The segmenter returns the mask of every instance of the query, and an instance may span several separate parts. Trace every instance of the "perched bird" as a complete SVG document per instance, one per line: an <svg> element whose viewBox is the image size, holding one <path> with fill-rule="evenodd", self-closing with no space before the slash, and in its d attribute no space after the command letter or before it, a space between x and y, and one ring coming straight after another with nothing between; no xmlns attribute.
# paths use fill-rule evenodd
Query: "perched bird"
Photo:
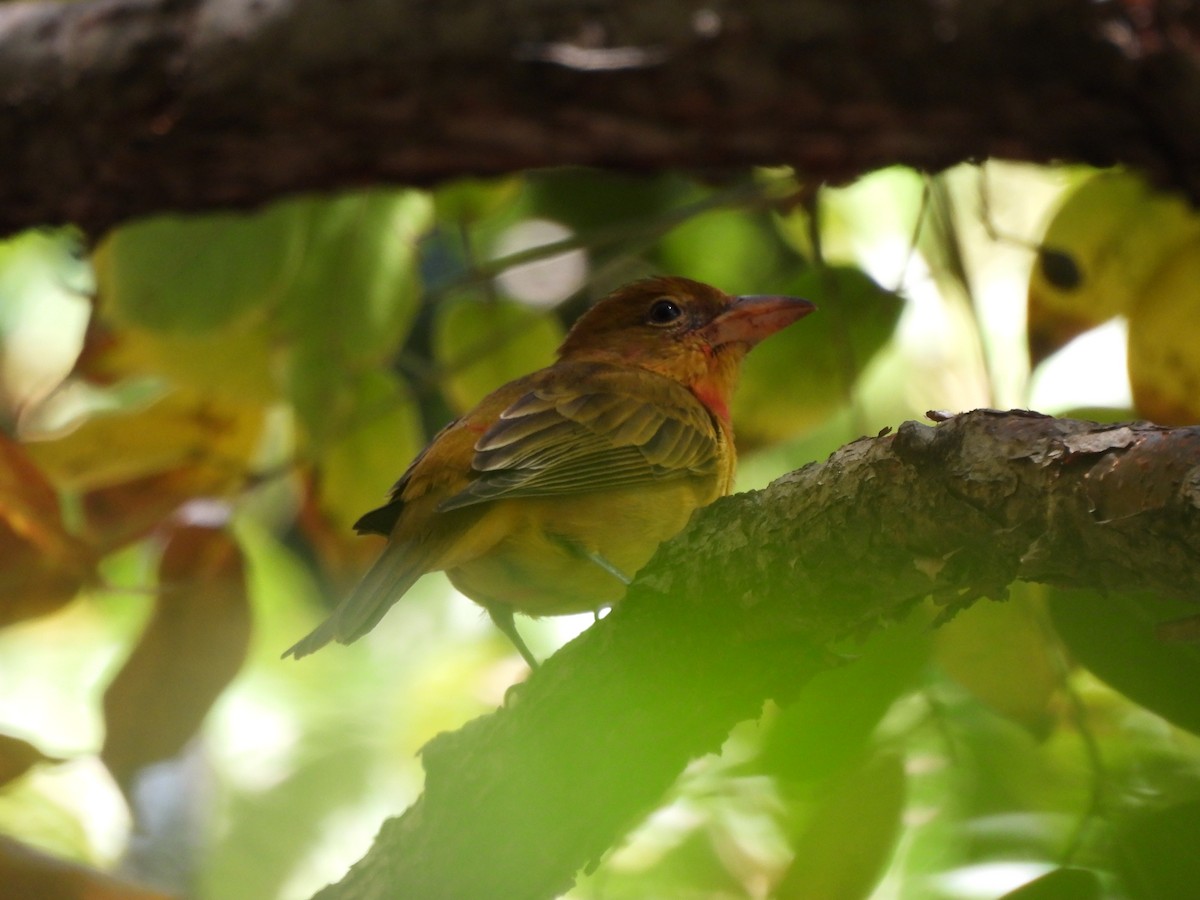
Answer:
<svg viewBox="0 0 1200 900"><path fill-rule="evenodd" d="M356 524L356 531L387 536L385 551L354 590L323 624L284 653L299 658L334 640L347 644L367 633L424 572L443 570L461 592L481 604L531 666L537 665L515 629L513 611L536 616L595 610L620 599L630 578L648 561L660 543L681 530L694 510L731 491L736 461L729 405L744 354L759 341L815 309L807 300L773 296L731 297L710 286L675 276L636 281L608 295L580 317L561 345L555 364L502 386L441 431L400 477L387 504L364 515Z"/></svg>

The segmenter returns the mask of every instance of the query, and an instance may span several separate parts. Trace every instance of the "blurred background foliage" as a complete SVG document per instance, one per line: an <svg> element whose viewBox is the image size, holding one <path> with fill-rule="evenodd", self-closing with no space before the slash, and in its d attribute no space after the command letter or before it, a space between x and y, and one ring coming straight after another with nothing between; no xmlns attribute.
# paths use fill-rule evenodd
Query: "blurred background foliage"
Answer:
<svg viewBox="0 0 1200 900"><path fill-rule="evenodd" d="M449 184L435 191L389 190L289 199L255 212L133 222L88 248L71 229L25 233L0 245L0 883L0 896L303 898L365 853L382 819L405 808L422 790L417 751L428 738L495 707L524 666L481 613L438 576L426 577L363 642L293 663L278 654L324 615L379 547L350 531L437 428L499 383L547 363L577 313L618 283L660 271L709 281L732 293L791 293L816 300L820 314L768 341L750 357L734 412L743 458L738 488L751 489L850 440L933 410L1016 406L1185 425L1200 417L1200 216L1126 172L987 164L929 176L885 169L842 188L816 188L783 168L713 185L675 173L641 179L572 169ZM573 898L1179 898L1200 885L1200 701L1200 649L1156 640L1154 625L1188 613L1149 597L1093 598L1017 584L1008 604L980 602L940 629L922 609L898 627L836 649L854 663L822 674L790 702L733 731L721 755L695 760L659 808L570 893ZM521 624L536 653L547 654L590 621L581 617Z"/></svg>

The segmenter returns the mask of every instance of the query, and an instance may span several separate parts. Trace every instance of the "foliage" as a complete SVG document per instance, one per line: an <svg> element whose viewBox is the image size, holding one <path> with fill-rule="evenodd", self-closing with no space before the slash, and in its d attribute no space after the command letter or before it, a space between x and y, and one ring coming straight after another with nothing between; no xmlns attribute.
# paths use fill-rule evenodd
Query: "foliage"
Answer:
<svg viewBox="0 0 1200 900"><path fill-rule="evenodd" d="M782 169L715 186L672 174L638 180L570 169L449 185L433 192L387 190L291 199L255 213L139 221L108 235L85 261L73 232L33 232L0 246L0 396L8 429L0 444L0 748L0 829L31 847L132 880L217 898L303 896L360 857L379 821L418 796L420 745L500 702L521 666L469 603L428 577L363 642L295 663L277 658L346 588L378 547L349 533L353 520L378 500L435 428L500 382L548 362L572 317L613 285L658 270L704 279L735 293L792 292L816 300L821 314L764 344L749 360L735 410L747 488L855 437L932 409L1027 403L1034 386L1022 349L1026 337L1037 363L1113 315L1128 317L1129 373L1138 414L1174 422L1197 421L1200 218L1125 172L1057 172L991 165L928 179L899 168L818 193ZM657 810L574 889L573 897L809 897L1166 896L1197 877L1188 841L1200 818L1200 724L1190 690L1200 662L1192 647L1163 646L1152 626L1182 613L1133 596L1096 617L1074 598L1018 584L1008 605L978 604L935 631L935 610L920 608L895 628L831 649L847 661L730 735L722 754L697 760ZM521 623L542 654L586 621ZM92 878L113 896L136 896L85 868L47 865L48 878ZM1084 384L1112 358L1084 359L1074 344L1072 374ZM0 848L0 873L13 873L39 859Z"/></svg>

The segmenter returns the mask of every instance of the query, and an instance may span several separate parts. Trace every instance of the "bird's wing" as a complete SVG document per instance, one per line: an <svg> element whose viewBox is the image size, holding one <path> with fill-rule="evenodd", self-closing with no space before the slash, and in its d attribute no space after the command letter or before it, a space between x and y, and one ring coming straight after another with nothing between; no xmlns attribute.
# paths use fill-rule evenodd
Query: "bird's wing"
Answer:
<svg viewBox="0 0 1200 900"><path fill-rule="evenodd" d="M502 498L549 496L633 486L677 478L710 476L718 473L720 446L725 437L707 410L686 388L664 377L641 370L632 372L614 367L589 367L584 378L568 371L534 385L501 413L500 417L475 441L472 467L477 475L466 488L443 500L438 509L448 510Z"/></svg>
<svg viewBox="0 0 1200 900"><path fill-rule="evenodd" d="M389 502L361 516L353 526L358 534L390 535L406 506L428 495L452 496L470 482L470 461L474 454L475 437L486 429L479 419L487 419L486 411L478 408L467 415L454 420L442 428L422 451L413 459L389 492ZM527 378L507 385L493 395L502 404L499 408L507 406L511 399L504 399L504 392L518 397Z"/></svg>

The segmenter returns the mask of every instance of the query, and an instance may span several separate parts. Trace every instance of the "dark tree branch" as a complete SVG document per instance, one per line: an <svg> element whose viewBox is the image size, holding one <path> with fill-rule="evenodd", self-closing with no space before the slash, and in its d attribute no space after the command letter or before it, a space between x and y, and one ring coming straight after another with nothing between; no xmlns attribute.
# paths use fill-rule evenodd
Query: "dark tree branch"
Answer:
<svg viewBox="0 0 1200 900"><path fill-rule="evenodd" d="M462 0L445 4L408 0L246 0L86 0L60 3L39 1L0 4L0 232L72 220L94 234L129 218L158 212L253 206L285 193L385 182L423 184L453 177L571 163L638 171L676 167L718 170L786 162L816 179L838 181L893 162L931 169L979 158L1132 164L1195 197L1200 196L1200 11L1192 0L1137 3L1049 0L946 3L935 0L681 0L669 3L609 0L581 4L547 0Z"/></svg>
<svg viewBox="0 0 1200 900"><path fill-rule="evenodd" d="M568 888L579 868L595 860L656 803L689 759L718 748L732 724L757 715L765 698L785 699L828 662L822 649L831 639L878 627L930 593L952 610L985 595L1000 598L1015 578L1102 589L1138 588L1195 601L1200 595L1200 428L1164 429L1142 424L1111 426L1018 413L977 411L930 428L910 421L894 435L852 443L828 459L783 477L766 490L722 500L698 514L685 534L663 547L613 613L549 660L503 709L429 743L422 753L427 774L425 795L401 817L385 824L372 851L321 898L408 897L550 897Z"/></svg>

